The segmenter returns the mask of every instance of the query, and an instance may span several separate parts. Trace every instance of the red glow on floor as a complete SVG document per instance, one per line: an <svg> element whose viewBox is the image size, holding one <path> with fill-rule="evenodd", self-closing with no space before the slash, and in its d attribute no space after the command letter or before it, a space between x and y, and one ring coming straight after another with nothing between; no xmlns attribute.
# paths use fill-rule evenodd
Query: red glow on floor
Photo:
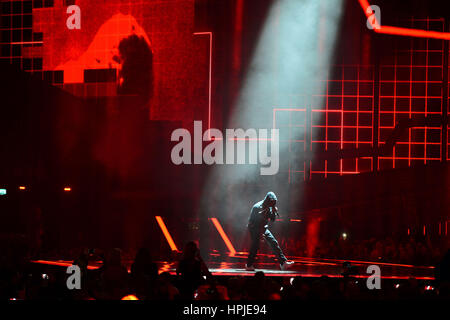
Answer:
<svg viewBox="0 0 450 320"><path fill-rule="evenodd" d="M406 279L414 278L420 280L433 280L434 271L432 266L418 266L388 263L332 259L297 257L290 256L290 260L295 261L293 267L286 271L281 271L278 264L274 262L258 262L255 271L247 271L244 269L245 261L224 262L210 261L206 260L209 271L215 276L254 276L255 272L262 271L268 276L285 277L293 277L297 276L308 277L316 277L326 276L332 278L342 278L342 262L347 261L358 267L359 271L358 275L351 275L355 278L366 278L370 275L365 273L365 266L372 264L378 264L382 269L382 279ZM165 261L157 263L160 272L168 272L173 275L176 275L176 261L172 262ZM30 262L40 264L67 267L72 265L71 261L61 261L38 260ZM102 261L93 261L91 266L87 266L89 270L97 269L102 265ZM270 258L271 261L275 256L264 254L257 254L263 259ZM132 263L129 259L122 262L129 270ZM209 256L218 257L214 253ZM239 252L236 254L244 254L244 252Z"/></svg>
<svg viewBox="0 0 450 320"><path fill-rule="evenodd" d="M333 261L341 263L346 262L348 262L358 264L374 264L388 266L398 267L417 268L427 268L432 269L435 267L429 266L417 266L406 264L391 263L381 262L368 261L356 260L351 260L335 259L331 259L321 258L321 260L328 261ZM306 257L300 257L302 258L309 259Z"/></svg>
<svg viewBox="0 0 450 320"><path fill-rule="evenodd" d="M319 240L320 220L318 218L314 218L308 223L306 233L306 238L308 239L307 244L307 256L310 257L313 255L315 249L319 242Z"/></svg>
<svg viewBox="0 0 450 320"><path fill-rule="evenodd" d="M48 265L59 266L64 267L68 267L73 265L73 263L65 261L58 261L40 260L34 260L30 262L34 263ZM88 266L87 269L90 270L95 270L99 268L99 266Z"/></svg>

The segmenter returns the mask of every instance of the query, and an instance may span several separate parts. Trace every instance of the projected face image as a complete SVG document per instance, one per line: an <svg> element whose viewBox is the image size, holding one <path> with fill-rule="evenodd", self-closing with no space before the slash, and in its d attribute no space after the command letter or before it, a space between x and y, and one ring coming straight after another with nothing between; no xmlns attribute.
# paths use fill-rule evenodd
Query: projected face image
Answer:
<svg viewBox="0 0 450 320"><path fill-rule="evenodd" d="M119 72L118 87L117 94L137 94L145 103L151 97L153 86L153 55L151 49L145 39L136 35L130 35L130 36L120 41L119 48L119 55L112 58L120 64Z"/></svg>
<svg viewBox="0 0 450 320"><path fill-rule="evenodd" d="M104 2L81 0L74 5L66 6L64 1L41 7L34 6L31 11L32 41L23 45L21 54L24 60L40 58L42 66L38 67L32 64L32 71L40 71L47 74L55 74L52 79L55 85L76 96L86 98L124 97L133 99L132 103L148 109L149 120L193 120L193 105L199 108L206 107L209 82L207 71L210 53L203 49L209 43L207 38L198 39L194 38L194 1L172 1L164 2L151 0L138 2L115 0Z"/></svg>

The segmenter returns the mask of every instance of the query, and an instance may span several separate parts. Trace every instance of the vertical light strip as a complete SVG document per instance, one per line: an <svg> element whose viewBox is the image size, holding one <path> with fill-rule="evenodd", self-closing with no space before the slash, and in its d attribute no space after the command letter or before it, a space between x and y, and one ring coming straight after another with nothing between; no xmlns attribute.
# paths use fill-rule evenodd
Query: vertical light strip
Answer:
<svg viewBox="0 0 450 320"><path fill-rule="evenodd" d="M396 94L397 86L397 70L398 56L398 52L395 52L394 74L394 103L393 122L393 129L391 130L394 130L396 123L396 114L397 110L396 106L397 100ZM394 143L393 150L393 160L392 158L393 164L393 169L395 169L396 159L396 147Z"/></svg>
<svg viewBox="0 0 450 320"><path fill-rule="evenodd" d="M222 238L229 251L230 255L230 256L234 256L236 253L236 251L233 246L231 242L225 233L222 227L217 218L210 218L214 225L217 230Z"/></svg>
<svg viewBox="0 0 450 320"><path fill-rule="evenodd" d="M213 40L213 33L211 32L195 32L194 35L208 35L209 37L209 46L210 44L209 53L209 89L208 96L209 94L208 101L208 129L212 128L211 127L211 115L212 95L212 60Z"/></svg>
<svg viewBox="0 0 450 320"><path fill-rule="evenodd" d="M413 81L413 62L414 50L413 39L411 39L410 42L411 46L410 65L410 84L409 82L410 88L409 86L410 91L409 98L409 118L412 119L412 99L413 91L412 93ZM411 137L412 132L412 128L408 128L408 167L412 166L411 165L411 149L412 135ZM414 26L414 18L411 18L411 26Z"/></svg>
<svg viewBox="0 0 450 320"><path fill-rule="evenodd" d="M356 116L356 149L359 149L359 112L360 90L360 70L361 66L359 64L357 67L357 104L356 109L357 107ZM354 171L358 172L359 170L358 162L359 158L356 158L356 164L355 162L356 170Z"/></svg>
<svg viewBox="0 0 450 320"><path fill-rule="evenodd" d="M160 216L155 216L156 219L158 224L164 235L172 251L178 251L178 250L167 228L164 222Z"/></svg>
<svg viewBox="0 0 450 320"><path fill-rule="evenodd" d="M344 138L343 139L344 132L344 98L345 92L344 88L345 80L345 66L343 63L342 68L341 91L341 117L340 140L340 150L342 151L344 148L344 142L343 144ZM343 160L341 157L339 161L340 163L340 171L339 173L342 177L343 173Z"/></svg>
<svg viewBox="0 0 450 320"><path fill-rule="evenodd" d="M325 118L326 116L325 123L325 151L328 151L328 118L329 100L329 80L327 80L326 91L326 111ZM326 159L325 162L325 178L327 178L328 164ZM312 142L311 144L311 151L312 149Z"/></svg>
<svg viewBox="0 0 450 320"><path fill-rule="evenodd" d="M429 39L426 39L426 64L425 69L426 73L425 84L425 117L427 117L428 105L428 68L429 48ZM427 162L427 126L425 126L424 131L424 164L428 163ZM427 22L427 30L429 30L429 20L428 16L426 20Z"/></svg>

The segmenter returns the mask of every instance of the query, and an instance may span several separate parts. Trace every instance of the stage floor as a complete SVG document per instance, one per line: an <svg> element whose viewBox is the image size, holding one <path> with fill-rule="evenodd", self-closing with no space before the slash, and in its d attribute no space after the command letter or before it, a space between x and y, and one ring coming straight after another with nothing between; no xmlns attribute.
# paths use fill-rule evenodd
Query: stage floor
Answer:
<svg viewBox="0 0 450 320"><path fill-rule="evenodd" d="M220 257L212 255L207 258L205 262L213 275L220 276L252 276L258 271L262 271L268 276L272 276L293 277L297 276L308 277L319 277L323 276L334 277L341 277L344 270L343 266L343 262L347 261L358 270L358 274L351 276L358 277L367 277L371 274L366 273L368 265L379 265L381 272L381 277L388 279L407 279L411 277L424 280L434 280L434 267L430 266L416 266L412 265L365 261L332 259L297 257L287 257L291 260L295 262L288 270L282 271L277 263L271 261L271 257L262 255L258 257L259 262L255 266L255 271L249 271L245 270L246 255L237 255L233 257L223 257L226 262L220 261ZM177 263L172 262L161 261L157 263L160 272L169 272L175 275ZM72 264L71 261L57 260L34 260L33 263L57 266L68 266ZM93 270L101 267L101 262L94 262L89 263L89 269ZM125 265L129 271L133 261L125 261Z"/></svg>

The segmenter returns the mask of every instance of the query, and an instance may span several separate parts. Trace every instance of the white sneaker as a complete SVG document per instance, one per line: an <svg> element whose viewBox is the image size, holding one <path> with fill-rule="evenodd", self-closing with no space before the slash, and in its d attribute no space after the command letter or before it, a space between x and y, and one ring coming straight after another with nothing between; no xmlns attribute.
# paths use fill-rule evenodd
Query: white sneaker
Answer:
<svg viewBox="0 0 450 320"><path fill-rule="evenodd" d="M285 270L286 270L295 263L293 262L295 261L285 261L284 263L280 264L280 269L284 271Z"/></svg>
<svg viewBox="0 0 450 320"><path fill-rule="evenodd" d="M254 266L248 266L246 263L245 267L246 271L255 271L255 270Z"/></svg>

